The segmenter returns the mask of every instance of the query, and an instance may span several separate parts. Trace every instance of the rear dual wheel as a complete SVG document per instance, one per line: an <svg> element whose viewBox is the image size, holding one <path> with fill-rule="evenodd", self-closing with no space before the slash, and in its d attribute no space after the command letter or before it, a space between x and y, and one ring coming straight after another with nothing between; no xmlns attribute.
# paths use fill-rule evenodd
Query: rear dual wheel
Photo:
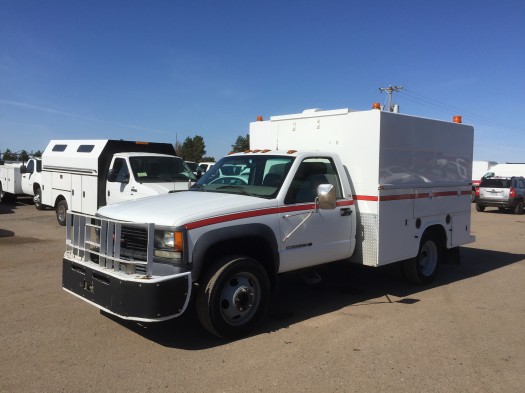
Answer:
<svg viewBox="0 0 525 393"><path fill-rule="evenodd" d="M411 282L417 284L422 285L431 283L435 279L443 257L443 245L439 237L433 232L428 231L424 234L421 240L418 255L414 258L409 260L403 261L402 266L405 277Z"/></svg>
<svg viewBox="0 0 525 393"><path fill-rule="evenodd" d="M201 280L202 287L197 294L196 301L196 308L198 317L204 327L213 334L221 338L232 339L244 336L253 330L265 316L270 302L270 284L267 272L258 262L251 258L240 256L231 256L219 260L211 266Z"/></svg>

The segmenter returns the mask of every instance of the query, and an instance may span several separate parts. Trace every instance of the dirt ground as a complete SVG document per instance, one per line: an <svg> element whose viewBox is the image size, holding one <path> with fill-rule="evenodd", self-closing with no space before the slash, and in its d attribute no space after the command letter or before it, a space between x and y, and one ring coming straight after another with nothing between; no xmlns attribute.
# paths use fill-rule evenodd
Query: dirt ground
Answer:
<svg viewBox="0 0 525 393"><path fill-rule="evenodd" d="M257 332L245 339L229 342L213 338L200 325L191 311L179 319L157 324L124 323L61 290L61 266L64 249L64 228L57 225L53 210L37 211L27 199L13 204L0 203L0 392L92 392L96 391L159 392L453 392L521 392L525 385L525 217L488 210L484 213L472 212L472 232L478 238L475 243L461 249L461 266L443 265L438 280L431 287L416 287L403 281L395 267L374 269L342 264L327 265L318 271L324 279L319 287L308 286L298 274L289 274L280 279L280 297L274 301L269 316Z"/></svg>

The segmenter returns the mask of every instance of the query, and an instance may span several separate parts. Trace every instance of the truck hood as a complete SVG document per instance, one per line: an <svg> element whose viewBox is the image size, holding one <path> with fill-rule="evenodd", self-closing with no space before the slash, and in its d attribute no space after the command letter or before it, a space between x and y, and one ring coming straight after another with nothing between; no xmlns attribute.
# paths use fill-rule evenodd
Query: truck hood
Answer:
<svg viewBox="0 0 525 393"><path fill-rule="evenodd" d="M273 207L277 206L277 201L242 195L211 192L187 191L183 191L169 194L143 198L110 205L98 209L97 215L104 217L123 221L145 223L153 223L164 226L180 226L203 219L239 212Z"/></svg>

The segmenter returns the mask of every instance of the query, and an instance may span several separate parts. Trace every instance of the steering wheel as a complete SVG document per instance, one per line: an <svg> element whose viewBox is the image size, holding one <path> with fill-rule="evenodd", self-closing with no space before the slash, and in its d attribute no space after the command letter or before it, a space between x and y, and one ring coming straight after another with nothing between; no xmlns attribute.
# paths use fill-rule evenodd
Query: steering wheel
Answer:
<svg viewBox="0 0 525 393"><path fill-rule="evenodd" d="M216 179L209 183L210 184L217 184L236 185L247 185L246 181L240 178L236 177L226 176L227 177L223 177Z"/></svg>

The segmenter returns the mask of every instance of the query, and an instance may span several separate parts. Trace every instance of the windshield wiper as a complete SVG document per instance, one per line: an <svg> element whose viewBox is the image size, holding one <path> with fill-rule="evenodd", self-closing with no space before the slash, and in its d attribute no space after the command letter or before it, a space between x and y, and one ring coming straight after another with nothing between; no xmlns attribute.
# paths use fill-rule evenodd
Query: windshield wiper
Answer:
<svg viewBox="0 0 525 393"><path fill-rule="evenodd" d="M250 196L254 196L253 194L249 193L242 188L243 187L232 185L226 185L215 188L218 189L216 190L228 188L232 188L242 192L244 194Z"/></svg>

